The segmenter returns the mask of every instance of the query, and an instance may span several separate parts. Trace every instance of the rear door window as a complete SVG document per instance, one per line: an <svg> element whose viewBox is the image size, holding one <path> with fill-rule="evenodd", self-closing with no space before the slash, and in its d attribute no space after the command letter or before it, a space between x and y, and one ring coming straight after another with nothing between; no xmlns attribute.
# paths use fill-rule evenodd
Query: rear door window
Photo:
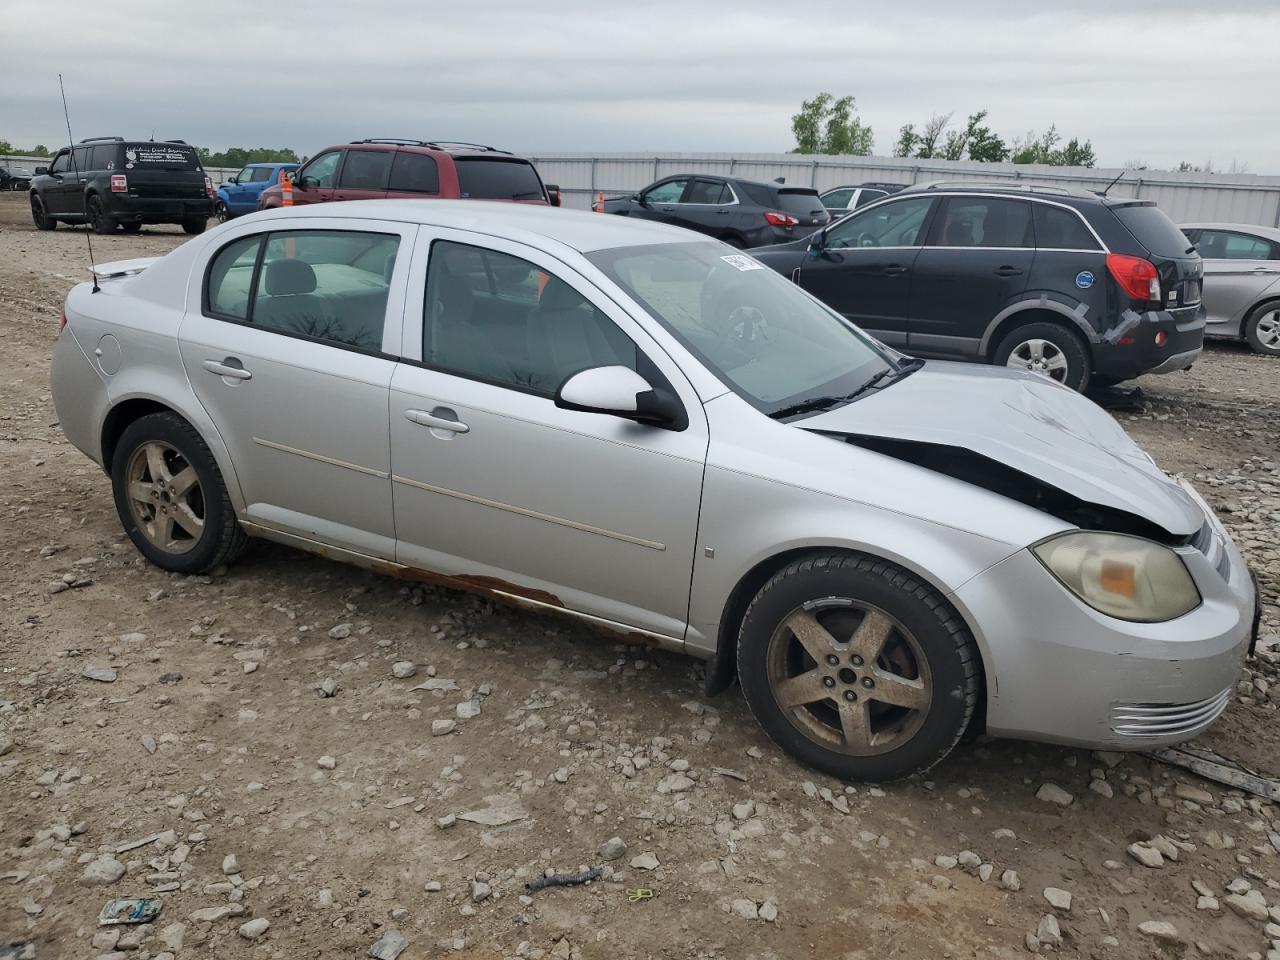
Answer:
<svg viewBox="0 0 1280 960"><path fill-rule="evenodd" d="M1280 259L1280 244L1273 244L1261 238L1235 232L1206 229L1201 229L1196 242L1197 251L1206 259L1257 260Z"/></svg>
<svg viewBox="0 0 1280 960"><path fill-rule="evenodd" d="M392 151L356 150L348 150L338 182L338 188L361 190L386 190L393 156Z"/></svg>
<svg viewBox="0 0 1280 960"><path fill-rule="evenodd" d="M454 157L459 183L460 196L464 198L519 200L540 199L545 197L542 184L533 166L524 160L483 157Z"/></svg>
<svg viewBox="0 0 1280 960"><path fill-rule="evenodd" d="M823 203L830 208L843 209L847 207L855 191L852 189L842 189L844 188L831 191L822 196Z"/></svg>
<svg viewBox="0 0 1280 960"><path fill-rule="evenodd" d="M880 190L863 188L860 192L855 207L861 207L888 196L888 192Z"/></svg>
<svg viewBox="0 0 1280 960"><path fill-rule="evenodd" d="M1159 257L1180 258L1189 256L1192 251L1192 244L1171 220L1154 204L1130 204L1111 208L1115 215L1135 239L1152 254Z"/></svg>
<svg viewBox="0 0 1280 960"><path fill-rule="evenodd" d="M75 147L73 153L73 169L82 174L87 171L92 169L90 164L92 151L92 148L86 147Z"/></svg>
<svg viewBox="0 0 1280 960"><path fill-rule="evenodd" d="M955 247L1017 248L1030 248L1034 246L1030 205L1027 201L987 197L948 197L945 202L940 225L933 227L931 243L936 246Z"/></svg>
<svg viewBox="0 0 1280 960"><path fill-rule="evenodd" d="M1101 246L1078 214L1074 210L1038 202L1033 204L1036 246L1041 249L1074 250L1100 250Z"/></svg>
<svg viewBox="0 0 1280 960"><path fill-rule="evenodd" d="M693 182L685 202L690 204L719 205L730 202L728 186L723 182L698 179Z"/></svg>
<svg viewBox="0 0 1280 960"><path fill-rule="evenodd" d="M439 193L439 178L436 160L429 155L400 150L396 155L392 166L388 190L395 192L428 193L433 194Z"/></svg>

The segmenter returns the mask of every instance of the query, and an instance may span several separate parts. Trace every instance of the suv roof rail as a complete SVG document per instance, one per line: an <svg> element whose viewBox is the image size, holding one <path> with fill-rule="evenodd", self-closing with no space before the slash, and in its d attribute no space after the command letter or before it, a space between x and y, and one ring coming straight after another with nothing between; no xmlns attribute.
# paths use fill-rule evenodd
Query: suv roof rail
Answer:
<svg viewBox="0 0 1280 960"><path fill-rule="evenodd" d="M501 153L510 155L509 151L501 150L492 146L464 141L440 140L433 140L430 146L445 149L451 147L463 147L485 152Z"/></svg>
<svg viewBox="0 0 1280 960"><path fill-rule="evenodd" d="M103 136L101 137L94 137L82 139L79 143L81 144L95 142L123 142L124 138L120 136Z"/></svg>
<svg viewBox="0 0 1280 960"><path fill-rule="evenodd" d="M180 139L170 139L162 142L173 143L186 145L187 141Z"/></svg>
<svg viewBox="0 0 1280 960"><path fill-rule="evenodd" d="M953 181L939 180L910 185L906 190L919 191L939 189L959 189L990 190L1027 193L1040 193L1061 196L1092 197L1096 194L1074 187L1049 185L1019 181L1015 182Z"/></svg>
<svg viewBox="0 0 1280 960"><path fill-rule="evenodd" d="M366 138L364 139L349 141L353 144L386 144L428 147L434 145L425 141L415 139L397 138Z"/></svg>

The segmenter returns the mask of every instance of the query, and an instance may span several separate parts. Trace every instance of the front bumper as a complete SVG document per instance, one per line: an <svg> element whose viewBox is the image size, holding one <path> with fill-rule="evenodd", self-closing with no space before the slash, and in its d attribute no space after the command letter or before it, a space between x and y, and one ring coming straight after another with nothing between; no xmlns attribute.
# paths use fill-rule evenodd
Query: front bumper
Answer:
<svg viewBox="0 0 1280 960"><path fill-rule="evenodd" d="M989 682L987 730L992 734L1096 748L1144 750L1178 743L1197 735L1213 723L1228 704L1255 629L1256 588L1245 563L1225 531L1206 507L1206 553L1190 546L1179 550L1203 597L1202 605L1180 618L1161 624L1128 623L1094 611L1061 586L1028 550L1022 550L962 586L952 597L974 626L985 657Z"/></svg>

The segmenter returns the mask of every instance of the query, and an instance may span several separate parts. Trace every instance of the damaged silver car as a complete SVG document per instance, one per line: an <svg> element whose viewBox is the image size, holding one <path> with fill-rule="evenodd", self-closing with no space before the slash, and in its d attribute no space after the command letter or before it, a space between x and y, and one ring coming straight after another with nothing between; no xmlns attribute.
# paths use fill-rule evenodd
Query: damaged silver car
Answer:
<svg viewBox="0 0 1280 960"><path fill-rule="evenodd" d="M224 224L158 260L111 264L70 293L52 367L55 404L67 438L110 473L119 517L139 551L162 569L192 574L231 561L257 536L403 577L456 586L704 659L709 693L740 680L747 702L769 736L801 761L840 777L882 781L925 770L946 756L968 730L1104 748L1149 748L1194 737L1224 710L1255 626L1256 588L1231 538L1192 487L1165 476L1108 415L1076 393L1034 373L907 358L885 347L748 255L669 226L576 212L469 203L376 201L265 212Z"/></svg>

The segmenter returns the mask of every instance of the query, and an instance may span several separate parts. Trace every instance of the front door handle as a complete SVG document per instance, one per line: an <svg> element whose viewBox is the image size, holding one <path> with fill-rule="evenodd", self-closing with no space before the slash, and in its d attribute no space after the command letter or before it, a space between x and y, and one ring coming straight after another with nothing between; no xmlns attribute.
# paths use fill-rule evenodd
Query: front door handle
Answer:
<svg viewBox="0 0 1280 960"><path fill-rule="evenodd" d="M469 426L458 420L445 418L426 411L410 409L405 411L405 418L414 423L436 429L464 435L469 432Z"/></svg>
<svg viewBox="0 0 1280 960"><path fill-rule="evenodd" d="M996 268L994 272L996 276L1003 277L1010 277L1020 275L1023 273L1023 269L1007 265Z"/></svg>
<svg viewBox="0 0 1280 960"><path fill-rule="evenodd" d="M202 362L202 366L208 371L222 377L237 380L246 381L252 378L252 373L245 369L240 361L234 357L228 357L221 361L207 359Z"/></svg>
<svg viewBox="0 0 1280 960"><path fill-rule="evenodd" d="M900 276L905 274L909 271L908 267L895 264L888 265L883 268L883 273L888 276Z"/></svg>

